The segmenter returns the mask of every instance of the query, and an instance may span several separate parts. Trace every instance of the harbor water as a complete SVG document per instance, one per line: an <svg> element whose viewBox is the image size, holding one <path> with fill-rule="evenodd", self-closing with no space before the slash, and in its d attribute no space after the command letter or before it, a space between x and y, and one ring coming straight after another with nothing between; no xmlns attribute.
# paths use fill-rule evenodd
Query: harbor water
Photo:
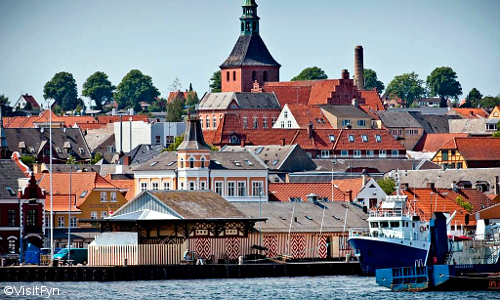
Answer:
<svg viewBox="0 0 500 300"><path fill-rule="evenodd" d="M19 282L0 282L0 299L70 299L74 300L107 299L128 300L151 299L219 299L223 300L258 299L313 299L317 300L328 299L375 299L379 300L390 299L413 299L452 300L465 299L469 300L480 299L500 299L500 292L492 291L447 292L425 292L417 293L393 292L377 285L374 277L344 276L327 276L323 277L299 277L232 279L189 280L142 281L124 282ZM56 288L60 291L48 297L47 293L38 296L26 295L27 289L43 286L47 289ZM24 287L25 295L16 295L15 291L21 291L21 287ZM10 296L4 293L13 291Z"/></svg>

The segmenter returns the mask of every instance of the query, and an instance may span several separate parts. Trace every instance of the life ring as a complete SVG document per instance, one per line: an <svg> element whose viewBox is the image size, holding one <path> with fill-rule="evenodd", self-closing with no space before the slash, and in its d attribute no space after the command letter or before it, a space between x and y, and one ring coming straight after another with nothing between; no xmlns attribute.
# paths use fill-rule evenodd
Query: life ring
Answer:
<svg viewBox="0 0 500 300"><path fill-rule="evenodd" d="M420 232L422 233L427 229L423 226L420 227Z"/></svg>

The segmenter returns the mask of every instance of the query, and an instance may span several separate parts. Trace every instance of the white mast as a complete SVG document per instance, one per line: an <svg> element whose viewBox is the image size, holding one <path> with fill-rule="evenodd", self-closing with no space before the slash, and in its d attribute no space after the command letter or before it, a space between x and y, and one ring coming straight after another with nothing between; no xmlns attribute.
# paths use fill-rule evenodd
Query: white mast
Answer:
<svg viewBox="0 0 500 300"><path fill-rule="evenodd" d="M49 103L49 140L50 170L50 211L51 209L50 218L50 236L51 258L51 265L53 265L54 257L54 236L53 238L54 231L54 227L53 198L53 175L52 142L52 115L51 104Z"/></svg>

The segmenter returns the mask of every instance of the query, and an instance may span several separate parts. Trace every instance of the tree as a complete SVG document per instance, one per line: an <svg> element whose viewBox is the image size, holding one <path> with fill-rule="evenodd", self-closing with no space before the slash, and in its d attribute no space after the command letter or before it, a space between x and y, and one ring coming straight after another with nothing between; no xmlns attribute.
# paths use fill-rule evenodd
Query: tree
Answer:
<svg viewBox="0 0 500 300"><path fill-rule="evenodd" d="M431 73L427 78L427 85L431 96L438 96L441 98L440 107L447 107L446 97L452 97L456 99L462 94L462 88L460 83L458 82L456 73L449 67L439 67L434 69Z"/></svg>
<svg viewBox="0 0 500 300"><path fill-rule="evenodd" d="M32 166L36 161L36 158L32 155L24 155L20 158L22 162L22 163L28 166Z"/></svg>
<svg viewBox="0 0 500 300"><path fill-rule="evenodd" d="M184 134L181 135L176 137L175 138L174 143L170 144L169 147L165 148L162 152L169 151L176 151L177 149L183 141L184 139Z"/></svg>
<svg viewBox="0 0 500 300"><path fill-rule="evenodd" d="M498 105L500 105L500 95L499 95L496 97L488 96L479 101L481 107L484 108L493 108Z"/></svg>
<svg viewBox="0 0 500 300"><path fill-rule="evenodd" d="M182 85L180 80L179 77L176 77L173 82L169 87L169 90L172 91L177 91L182 89Z"/></svg>
<svg viewBox="0 0 500 300"><path fill-rule="evenodd" d="M44 99L51 99L55 100L55 103L60 106L63 111L73 110L78 106L77 99L77 87L76 82L71 73L65 72L60 72L55 74L53 78L45 84L44 89Z"/></svg>
<svg viewBox="0 0 500 300"><path fill-rule="evenodd" d="M414 100L422 98L425 94L425 89L423 86L424 80L419 79L419 75L414 72L410 73L406 73L399 75L395 76L393 80L389 84L386 90L386 93L392 96L396 96L405 101L406 103L406 107L410 107Z"/></svg>
<svg viewBox="0 0 500 300"><path fill-rule="evenodd" d="M93 165L94 165L100 161L103 157L101 153L97 152L98 153L95 153L90 161L90 164Z"/></svg>
<svg viewBox="0 0 500 300"><path fill-rule="evenodd" d="M365 79L364 87L366 90L370 90L374 88L376 88L378 93L380 94L385 88L385 87L384 83L377 78L377 74L374 70L370 69L364 69L364 81Z"/></svg>
<svg viewBox="0 0 500 300"><path fill-rule="evenodd" d="M199 99L196 93L194 92L189 92L187 97L186 104L187 108L189 112L195 112L196 105L199 103Z"/></svg>
<svg viewBox="0 0 500 300"><path fill-rule="evenodd" d="M140 102L143 101L151 104L160 94L157 88L153 85L151 77L142 73L142 72L136 69L133 69L125 76L115 90L114 97L117 102L120 109L133 107L135 109Z"/></svg>
<svg viewBox="0 0 500 300"><path fill-rule="evenodd" d="M497 123L497 132L493 133L492 137L499 138L500 138L500 121L498 122Z"/></svg>
<svg viewBox="0 0 500 300"><path fill-rule="evenodd" d="M183 107L183 100L179 98L175 98L168 104L167 109L167 114L166 121L169 122L180 122L182 121Z"/></svg>
<svg viewBox="0 0 500 300"><path fill-rule="evenodd" d="M98 71L93 74L87 78L86 82L83 84L82 95L91 99L95 102L97 110L102 110L103 103L112 100L113 93L116 88L108 79L108 76L103 72Z"/></svg>
<svg viewBox="0 0 500 300"><path fill-rule="evenodd" d="M23 109L29 111L33 109L31 102L26 102L26 104Z"/></svg>
<svg viewBox="0 0 500 300"><path fill-rule="evenodd" d="M383 178L385 179L380 179L376 181L377 183L383 190L387 195L391 195L396 189L396 183L394 179L390 178Z"/></svg>
<svg viewBox="0 0 500 300"><path fill-rule="evenodd" d="M3 94L1 95L0 96L0 107L1 105L3 109L4 106L9 106L10 103L8 97L7 97Z"/></svg>
<svg viewBox="0 0 500 300"><path fill-rule="evenodd" d="M479 103L479 102L483 97L483 96L476 88L472 88L466 98L466 102L465 107L478 107Z"/></svg>
<svg viewBox="0 0 500 300"><path fill-rule="evenodd" d="M327 79L328 77L326 73L320 68L316 66L312 66L314 67L310 67L306 68L300 72L301 73L291 79L291 81L315 80Z"/></svg>
<svg viewBox="0 0 500 300"><path fill-rule="evenodd" d="M221 92L221 70L214 72L211 78L210 79L210 92L212 93L216 93Z"/></svg>

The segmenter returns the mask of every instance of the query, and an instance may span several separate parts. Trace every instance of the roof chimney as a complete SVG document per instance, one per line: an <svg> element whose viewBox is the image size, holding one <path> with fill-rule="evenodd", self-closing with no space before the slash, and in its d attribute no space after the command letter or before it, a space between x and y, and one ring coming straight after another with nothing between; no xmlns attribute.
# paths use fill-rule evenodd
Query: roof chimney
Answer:
<svg viewBox="0 0 500 300"><path fill-rule="evenodd" d="M356 98L353 98L352 101L352 106L357 107L358 107L358 102Z"/></svg>
<svg viewBox="0 0 500 300"><path fill-rule="evenodd" d="M355 86L356 84L358 90L364 90L364 79L363 54L363 50L362 46L356 46L355 49Z"/></svg>
<svg viewBox="0 0 500 300"><path fill-rule="evenodd" d="M431 191L435 191L435 183L427 183L427 188L433 190Z"/></svg>
<svg viewBox="0 0 500 300"><path fill-rule="evenodd" d="M314 129L313 124L311 121L307 127L307 130L309 138L312 139L313 137Z"/></svg>
<svg viewBox="0 0 500 300"><path fill-rule="evenodd" d="M344 79L349 79L349 73L347 69L343 69L341 74L341 78Z"/></svg>

